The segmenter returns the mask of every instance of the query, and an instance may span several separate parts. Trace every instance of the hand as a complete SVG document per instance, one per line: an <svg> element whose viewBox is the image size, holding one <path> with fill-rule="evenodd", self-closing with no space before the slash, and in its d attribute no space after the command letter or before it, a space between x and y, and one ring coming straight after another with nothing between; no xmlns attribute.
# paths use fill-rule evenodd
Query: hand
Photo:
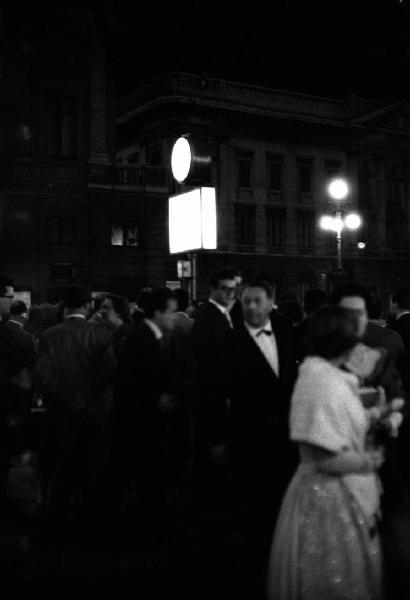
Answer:
<svg viewBox="0 0 410 600"><path fill-rule="evenodd" d="M379 420L380 425L387 429L392 437L398 437L398 429L403 421L403 416L400 411L403 407L405 402L403 398L394 398L389 402L385 405L380 415Z"/></svg>
<svg viewBox="0 0 410 600"><path fill-rule="evenodd" d="M397 437L399 428L403 421L403 416L401 412L397 411L393 411L388 414L385 418L380 421L386 429L388 429L389 433L391 437Z"/></svg>
<svg viewBox="0 0 410 600"><path fill-rule="evenodd" d="M168 393L164 393L159 396L158 403L158 407L160 411L165 413L170 412L175 409L176 403L175 405L175 400L174 396Z"/></svg>
<svg viewBox="0 0 410 600"><path fill-rule="evenodd" d="M377 448L366 453L365 459L366 463L365 472L371 472L379 469L385 460L384 451L382 448Z"/></svg>
<svg viewBox="0 0 410 600"><path fill-rule="evenodd" d="M210 448L210 453L212 461L216 463L217 464L222 465L226 463L227 459L227 453L226 446L222 444L218 445L215 445Z"/></svg>

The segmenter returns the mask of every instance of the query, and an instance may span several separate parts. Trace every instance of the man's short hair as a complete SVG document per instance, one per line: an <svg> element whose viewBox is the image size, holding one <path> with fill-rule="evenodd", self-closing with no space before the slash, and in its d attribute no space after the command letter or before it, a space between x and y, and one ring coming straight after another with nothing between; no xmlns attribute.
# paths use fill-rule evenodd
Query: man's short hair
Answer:
<svg viewBox="0 0 410 600"><path fill-rule="evenodd" d="M81 308L87 304L91 302L92 298L91 291L87 286L79 285L69 286L64 292L63 301L64 308L73 309Z"/></svg>
<svg viewBox="0 0 410 600"><path fill-rule="evenodd" d="M169 288L165 287L158 287L160 288L155 288L147 295L146 300L144 311L147 318L151 319L154 315L156 311L165 312L167 309L169 300L174 298L174 294Z"/></svg>
<svg viewBox="0 0 410 600"><path fill-rule="evenodd" d="M174 291L174 296L177 302L177 309L182 312L186 310L190 303L189 294L187 290L180 288L179 288Z"/></svg>
<svg viewBox="0 0 410 600"><path fill-rule="evenodd" d="M250 288L254 288L256 287L264 289L268 298L273 299L273 294L274 292L273 287L270 282L264 279L260 279L258 278L253 280L245 282L242 288L242 294L246 289Z"/></svg>
<svg viewBox="0 0 410 600"><path fill-rule="evenodd" d="M369 305L367 309L369 319L379 319L381 316L382 311L381 308L381 299L374 294L372 292L369 296Z"/></svg>
<svg viewBox="0 0 410 600"><path fill-rule="evenodd" d="M230 268L226 268L228 269L224 269L218 270L212 273L210 280L210 286L214 289L216 289L221 281L224 280L233 280L235 276L232 269Z"/></svg>
<svg viewBox="0 0 410 600"><path fill-rule="evenodd" d="M111 300L113 308L123 321L128 321L130 312L129 307L129 302L127 297L117 294L112 293L108 293L105 299Z"/></svg>
<svg viewBox="0 0 410 600"><path fill-rule="evenodd" d="M25 302L21 300L14 300L11 305L10 308L10 315L13 316L20 316L28 311L28 308Z"/></svg>
<svg viewBox="0 0 410 600"><path fill-rule="evenodd" d="M365 301L366 309L368 309L370 302L370 294L368 290L364 287L358 284L350 283L352 284L345 284L338 287L332 292L330 299L330 304L335 305L339 304L343 298L348 297L360 297Z"/></svg>
<svg viewBox="0 0 410 600"><path fill-rule="evenodd" d="M97 294L93 299L93 307L96 312L98 312L100 309L102 304L106 298L107 296L107 292L105 292L103 293Z"/></svg>
<svg viewBox="0 0 410 600"><path fill-rule="evenodd" d="M392 295L392 302L397 304L400 309L406 310L410 310L410 287L402 287L394 291Z"/></svg>
<svg viewBox="0 0 410 600"><path fill-rule="evenodd" d="M7 276L1 275L0 276L0 297L4 296L7 292L7 287L14 287L14 283L12 279Z"/></svg>
<svg viewBox="0 0 410 600"><path fill-rule="evenodd" d="M327 295L323 290L319 289L308 289L304 295L303 300L303 306L306 312L310 314L316 312L320 308L327 304Z"/></svg>

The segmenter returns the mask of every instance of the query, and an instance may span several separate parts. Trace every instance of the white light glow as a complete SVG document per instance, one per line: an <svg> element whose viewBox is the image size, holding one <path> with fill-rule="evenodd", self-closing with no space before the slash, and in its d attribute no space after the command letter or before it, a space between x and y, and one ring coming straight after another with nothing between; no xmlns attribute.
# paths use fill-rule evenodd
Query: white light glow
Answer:
<svg viewBox="0 0 410 600"><path fill-rule="evenodd" d="M320 218L319 224L320 228L326 231L334 231L334 227L333 220L334 220L331 216L325 215Z"/></svg>
<svg viewBox="0 0 410 600"><path fill-rule="evenodd" d="M353 230L357 229L361 226L362 222L362 221L361 217L357 214L353 213L350 213L345 217L344 222L347 228Z"/></svg>
<svg viewBox="0 0 410 600"><path fill-rule="evenodd" d="M335 179L328 185L328 192L331 197L335 200L342 200L348 195L349 191L349 187L344 179Z"/></svg>
<svg viewBox="0 0 410 600"><path fill-rule="evenodd" d="M216 249L217 245L216 213L216 205L215 188L209 187L203 187L201 190L201 202L202 224L202 247L205 249Z"/></svg>
<svg viewBox="0 0 410 600"><path fill-rule="evenodd" d="M209 249L216 249L216 209L215 188L208 188L198 188L189 192L175 196L169 198L169 237L170 253L174 253L185 252L202 248Z"/></svg>
<svg viewBox="0 0 410 600"><path fill-rule="evenodd" d="M366 248L366 243L363 242L359 242L357 245L358 249L362 250Z"/></svg>
<svg viewBox="0 0 410 600"><path fill-rule="evenodd" d="M336 233L343 230L344 224L342 218L337 216L333 217L325 215L320 218L319 224L320 228L326 231L332 231Z"/></svg>
<svg viewBox="0 0 410 600"><path fill-rule="evenodd" d="M187 139L181 136L175 143L172 150L171 159L171 167L172 173L177 182L182 183L188 176L191 164L191 150L190 145Z"/></svg>

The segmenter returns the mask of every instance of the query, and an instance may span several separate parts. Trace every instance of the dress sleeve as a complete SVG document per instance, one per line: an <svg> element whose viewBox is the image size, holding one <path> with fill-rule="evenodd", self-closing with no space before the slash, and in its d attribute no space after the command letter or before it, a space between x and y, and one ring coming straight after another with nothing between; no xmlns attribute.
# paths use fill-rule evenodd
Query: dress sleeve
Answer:
<svg viewBox="0 0 410 600"><path fill-rule="evenodd" d="M350 397L353 393L347 384L335 378L328 378L318 374L308 378L300 379L296 385L292 400L290 423L291 437L293 441L309 443L335 453L352 447L351 424L348 407Z"/></svg>

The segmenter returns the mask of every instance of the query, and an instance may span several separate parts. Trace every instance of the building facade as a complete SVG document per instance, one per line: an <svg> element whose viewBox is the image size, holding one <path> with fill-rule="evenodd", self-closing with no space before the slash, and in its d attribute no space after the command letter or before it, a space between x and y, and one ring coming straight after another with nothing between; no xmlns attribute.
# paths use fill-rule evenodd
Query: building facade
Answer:
<svg viewBox="0 0 410 600"><path fill-rule="evenodd" d="M372 288L385 302L392 288L410 281L409 222L410 166L410 111L407 103L384 104L351 96L343 100L310 96L181 73L166 74L116 102L116 114L105 54L106 43L93 23L83 21L83 29L63 38L71 52L30 54L3 60L0 155L0 270L13 276L19 289L30 291L33 301L56 300L71 282L88 282L94 291L111 290L133 297L143 286L178 282L177 260L191 257L168 254L168 196L190 189L173 181L169 165L172 145L181 134L192 133L204 139L212 149L213 161L205 182L216 187L218 222L218 250L197 253L197 298L207 295L210 272L229 265L241 269L246 278L263 272L277 282L278 294L292 292L300 299L308 287L330 288L336 263L336 235L318 229L320 215L334 211L326 191L327 182L338 174L349 179L350 193L344 210L354 209L362 215L364 227L353 233L343 232L343 265L348 278ZM358 241L367 245L359 250Z"/></svg>
<svg viewBox="0 0 410 600"><path fill-rule="evenodd" d="M0 96L0 272L13 277L16 289L32 302L55 301L60 298L65 286L89 279L89 220L94 204L93 190L88 186L95 169L112 163L114 134L113 111L109 112L110 91L105 54L104 28L97 13L64 5L52 8L50 3L45 14L34 3L29 16L19 19L18 7L5 13L2 22Z"/></svg>
<svg viewBox="0 0 410 600"><path fill-rule="evenodd" d="M278 293L292 292L300 299L307 288L331 286L336 264L336 234L321 231L318 225L321 215L335 213L327 192L327 183L336 176L347 177L351 190L343 210L360 212L364 225L355 232L343 231L342 253L345 277L368 286L385 301L393 287L410 281L409 224L410 146L409 107L407 103L383 104L355 97L340 100L303 95L173 72L119 101L117 121L117 166L121 165L128 183L118 183L115 193L123 198L123 191L134 192L137 203L144 203L147 219L139 221L145 242L141 237L141 251L154 258L148 273L158 283L176 279L176 259L189 256L169 256L167 245L167 196L188 189L173 182L169 172L170 157L173 141L182 134L190 132L205 139L213 150L213 164L206 182L216 187L218 218L218 250L197 253L197 295L206 295L209 276L213 269L228 265L240 268L246 278L264 272L277 282ZM156 195L148 186L142 191L137 174L146 169L163 169L163 187L158 187Z"/></svg>

